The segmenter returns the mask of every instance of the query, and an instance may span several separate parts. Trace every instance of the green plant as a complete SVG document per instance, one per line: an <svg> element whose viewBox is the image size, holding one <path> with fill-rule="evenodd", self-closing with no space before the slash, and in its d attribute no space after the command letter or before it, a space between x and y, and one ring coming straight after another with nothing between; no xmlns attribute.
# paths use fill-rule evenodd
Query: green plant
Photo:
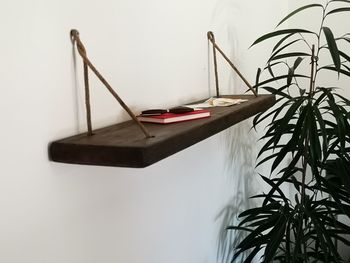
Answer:
<svg viewBox="0 0 350 263"><path fill-rule="evenodd" d="M253 121L254 127L267 121L269 122L262 138L264 143L258 155L258 166L264 164L272 167L269 176L260 175L269 187L269 192L252 197L261 199L261 206L244 211L238 216L241 220L238 226L230 226L228 229L247 232L246 236L235 249L235 253L232 262L245 252L250 251L244 262L250 262L261 250L263 262L343 262L336 245L341 242L350 247L350 241L345 238L350 232L350 227L338 218L350 218L350 101L340 94L336 85L324 86L318 79L324 73L335 73L335 81L341 77L350 77L350 57L345 51L350 45L350 32L335 38L332 30L328 25L329 18L350 10L350 0L331 0L324 4L309 4L299 8L282 19L278 26L284 25L286 21L302 12L312 10L320 13L320 26L317 31L298 28L276 30L257 39L252 45L274 38L278 38L271 55L264 70L258 69L255 89L263 89L277 96L276 107L255 117ZM262 72L270 74L265 80L259 80ZM294 196L285 194L285 188L292 190Z"/></svg>

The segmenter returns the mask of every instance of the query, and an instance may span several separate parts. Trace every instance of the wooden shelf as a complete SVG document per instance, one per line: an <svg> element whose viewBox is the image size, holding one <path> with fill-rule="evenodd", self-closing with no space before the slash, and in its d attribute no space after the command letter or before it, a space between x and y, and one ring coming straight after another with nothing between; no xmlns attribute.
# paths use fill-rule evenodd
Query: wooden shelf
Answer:
<svg viewBox="0 0 350 263"><path fill-rule="evenodd" d="M241 104L229 107L220 107L210 108L211 113L211 117L208 118L164 125L147 123L144 124L149 131L155 137L151 138L146 138L139 128L133 121L129 121L103 128L95 130L93 136L87 136L86 133L52 142L49 146L49 156L52 161L75 164L143 168L150 165L184 149L213 135L233 125L273 106L275 102L275 95L259 95L257 98L252 95L232 95L227 97L248 99L248 101Z"/></svg>

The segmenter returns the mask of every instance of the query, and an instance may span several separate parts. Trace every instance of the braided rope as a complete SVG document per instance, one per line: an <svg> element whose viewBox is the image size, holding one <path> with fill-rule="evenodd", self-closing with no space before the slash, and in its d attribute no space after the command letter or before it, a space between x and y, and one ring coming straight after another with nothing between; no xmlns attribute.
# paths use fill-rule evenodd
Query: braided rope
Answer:
<svg viewBox="0 0 350 263"><path fill-rule="evenodd" d="M134 114L118 95L110 85L104 78L90 61L87 55L86 49L81 41L79 36L79 32L74 28L71 32L71 36L73 43L76 43L77 49L84 62L84 71L85 93L85 99L87 119L88 133L89 136L93 135L92 131L91 116L90 94L89 93L88 69L89 67L104 85L107 89L114 97L133 120L140 128L147 138L153 137L147 130L144 125L140 122Z"/></svg>
<svg viewBox="0 0 350 263"><path fill-rule="evenodd" d="M214 69L215 76L216 92L216 96L218 97L220 96L219 91L218 71L217 62L216 50L215 45L216 45L215 38L213 32L209 31L207 34L208 39L213 43L213 51Z"/></svg>
<svg viewBox="0 0 350 263"><path fill-rule="evenodd" d="M216 81L216 85L217 95L219 92L218 77L217 73L217 69L216 52L214 52L214 50L218 50L219 52L232 68L238 75L253 93L256 97L257 95L257 93L251 85L237 68L233 63L218 46L215 41L214 33L210 31L207 34L208 40L213 44L213 48L214 64Z"/></svg>

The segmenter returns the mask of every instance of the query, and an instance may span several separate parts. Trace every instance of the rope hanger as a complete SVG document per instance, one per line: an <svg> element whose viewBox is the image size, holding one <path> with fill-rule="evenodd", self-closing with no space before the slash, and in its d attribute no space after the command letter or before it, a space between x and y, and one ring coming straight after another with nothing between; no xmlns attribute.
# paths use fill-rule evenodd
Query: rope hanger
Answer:
<svg viewBox="0 0 350 263"><path fill-rule="evenodd" d="M84 64L84 74L85 94L85 98L87 123L88 131L87 135L92 137L93 133L92 131L91 114L90 94L89 89L88 68L90 68L109 91L124 109L140 128L147 138L153 137L147 130L145 126L138 120L134 114L130 109L123 101L110 85L104 78L90 61L87 55L85 47L81 41L79 36L79 32L74 28L71 32L71 36L73 43L76 43L78 51L83 60Z"/></svg>
<svg viewBox="0 0 350 263"><path fill-rule="evenodd" d="M212 43L213 47L214 68L215 76L216 90L216 94L218 98L220 96L219 91L218 74L217 65L217 61L216 50L220 51L219 52L222 56L243 81L247 86L253 93L257 98L258 94L257 93L252 86L243 75L237 68L233 63L219 47L216 43L214 35L215 34L211 31L210 30L207 34L208 40Z"/></svg>
<svg viewBox="0 0 350 263"><path fill-rule="evenodd" d="M137 118L127 105L123 101L111 86L99 72L89 59L87 55L86 49L82 42L81 42L78 30L72 29L70 33L73 44L76 44L79 53L83 60L84 75L85 95L86 116L87 122L87 135L92 137L93 133L92 129L91 112L90 94L89 81L89 76L88 71L89 67L91 70L98 78L123 108L129 115L132 119L139 127L147 138L151 138L153 137L146 128ZM217 97L219 97L219 90L218 75L217 64L216 49L220 53L233 69L245 83L255 96L257 96L257 92L253 88L236 67L218 46L215 41L214 33L210 31L207 34L208 40L212 43L213 47L214 65Z"/></svg>

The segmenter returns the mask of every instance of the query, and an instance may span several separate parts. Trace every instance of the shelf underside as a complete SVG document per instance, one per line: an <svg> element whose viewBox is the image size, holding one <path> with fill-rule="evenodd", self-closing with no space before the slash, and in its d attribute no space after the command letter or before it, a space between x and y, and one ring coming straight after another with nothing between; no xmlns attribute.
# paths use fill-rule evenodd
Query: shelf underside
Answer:
<svg viewBox="0 0 350 263"><path fill-rule="evenodd" d="M259 95L257 98L252 95L232 95L224 97L248 99L248 101L241 104L228 107L221 107L209 108L212 117L164 125L160 124L144 123L145 127L155 137L151 138L146 138L139 128L133 121L129 121L103 128L95 130L93 136L87 136L86 133L59 140L51 143L49 147L49 154L52 161L75 164L143 168L150 165L182 150L215 134L233 125L273 106L275 102L275 96L271 95Z"/></svg>

